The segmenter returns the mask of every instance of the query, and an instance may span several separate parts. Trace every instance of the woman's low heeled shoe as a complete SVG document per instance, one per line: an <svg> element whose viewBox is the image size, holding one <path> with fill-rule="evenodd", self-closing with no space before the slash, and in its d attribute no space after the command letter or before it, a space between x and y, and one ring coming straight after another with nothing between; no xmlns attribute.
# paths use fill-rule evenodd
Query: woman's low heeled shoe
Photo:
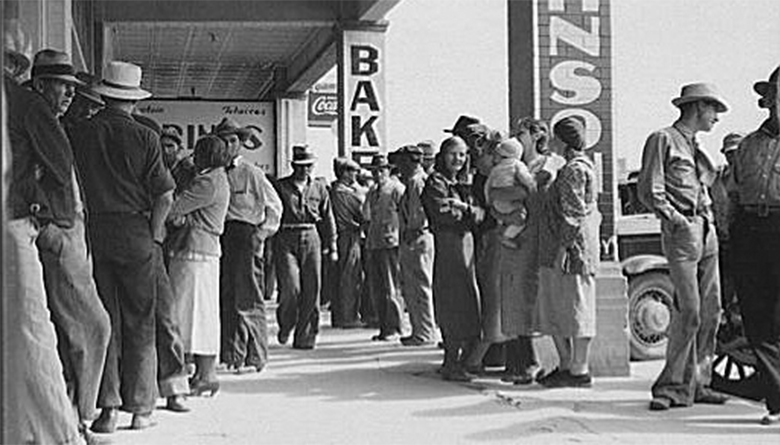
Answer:
<svg viewBox="0 0 780 445"><path fill-rule="evenodd" d="M191 396L201 396L212 397L216 395L220 388L220 384L219 381L203 381L199 380L191 383Z"/></svg>

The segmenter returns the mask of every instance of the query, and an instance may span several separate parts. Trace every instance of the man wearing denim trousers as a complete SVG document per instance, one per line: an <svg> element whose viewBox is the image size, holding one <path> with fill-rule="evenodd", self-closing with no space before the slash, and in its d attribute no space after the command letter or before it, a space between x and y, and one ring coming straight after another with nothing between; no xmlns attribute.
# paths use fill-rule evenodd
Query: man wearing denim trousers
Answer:
<svg viewBox="0 0 780 445"><path fill-rule="evenodd" d="M110 334L110 319L98 295L92 275L92 263L86 245L84 209L73 163L71 148L62 128L50 128L51 132L59 135L57 140L48 140L59 145L51 148L67 153L70 160L70 183L61 189L62 195L51 195L51 201L60 201L57 205L72 207L73 220L43 219L40 235L36 241L43 266L44 278L49 306L58 335L60 356L65 373L70 395L77 409L82 427L94 418L98 392ZM75 94L75 85L80 82L75 76L67 54L52 50L42 50L36 54L32 69L33 88L47 103L59 119L65 114Z"/></svg>
<svg viewBox="0 0 780 445"><path fill-rule="evenodd" d="M718 114L727 111L727 106L712 84L699 83L684 86L680 97L673 99L671 103L680 109L680 118L671 126L655 132L649 136L645 144L638 184L639 196L643 203L654 211L661 220L663 249L669 263L670 276L675 288L675 293L665 366L652 388L651 410L665 410L678 407L687 407L695 403L724 404L728 398L708 388L721 309L718 264L718 244L707 186L711 185L715 175L713 165L696 141L696 133L710 131L718 120Z"/></svg>
<svg viewBox="0 0 780 445"><path fill-rule="evenodd" d="M278 231L282 210L282 206L278 195L263 171L239 156L241 145L248 135L248 131L226 117L215 129L214 133L226 141L232 160L226 168L231 194L225 224L225 230L221 237L222 254L220 270L220 300L221 320L225 320L222 327L221 360L236 372L261 372L268 360L268 338L263 286L262 263L255 260L263 254L265 240Z"/></svg>
<svg viewBox="0 0 780 445"><path fill-rule="evenodd" d="M3 236L7 265L3 284L4 306L3 320L8 336L3 339L4 370L3 389L6 405L1 442L6 443L82 444L88 434L69 398L57 349L57 338L48 307L44 283L44 274L36 241L40 234L40 225L55 220L66 226L74 224L75 210L72 199L50 201L59 192L62 197L72 193L72 159L67 139L48 103L40 94L20 86L16 80L29 68L29 59L24 55L25 37L18 23L7 22L4 45L3 144L3 178L9 178L7 199L8 218L4 225Z"/></svg>
<svg viewBox="0 0 780 445"><path fill-rule="evenodd" d="M335 223L328 191L325 182L310 177L316 158L309 146L294 146L292 160L293 174L277 181L277 191L283 206L280 230L274 239L274 254L279 292L279 304L276 315L279 328L277 338L280 344L285 344L294 328L293 349L314 350L319 328L319 301L321 281L321 261L323 256L334 262L338 260Z"/></svg>

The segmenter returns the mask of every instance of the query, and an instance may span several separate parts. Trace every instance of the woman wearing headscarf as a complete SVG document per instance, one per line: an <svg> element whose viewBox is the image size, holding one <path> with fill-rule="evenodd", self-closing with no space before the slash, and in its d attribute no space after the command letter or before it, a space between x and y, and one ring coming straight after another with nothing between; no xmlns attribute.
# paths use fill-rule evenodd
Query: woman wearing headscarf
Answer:
<svg viewBox="0 0 780 445"><path fill-rule="evenodd" d="M599 260L599 229L601 217L597 207L597 179L594 164L585 153L585 129L583 123L575 117L566 117L553 126L554 137L550 145L552 149L564 155L566 163L559 172L551 188L547 210L551 230L540 245L540 257L541 263L539 297L539 330L543 334L552 336L559 358L559 366L539 379L539 383L547 387L590 387L591 383L588 362L590 343L596 332L595 276Z"/></svg>
<svg viewBox="0 0 780 445"><path fill-rule="evenodd" d="M467 381L473 377L464 370L463 363L470 350L480 337L480 305L475 272L474 255L474 239L471 231L475 223L484 217L484 211L473 205L467 186L460 181L465 173L468 147L460 137L451 137L442 142L433 173L428 177L422 196L423 205L433 233L435 248L433 286L435 316L442 333L445 355L441 372L444 380Z"/></svg>
<svg viewBox="0 0 780 445"><path fill-rule="evenodd" d="M220 347L219 292L220 262L220 236L223 232L230 194L229 184L224 167L229 162L229 154L225 143L220 137L209 135L198 140L194 150L194 163L199 171L189 185L175 200L168 218L173 224L185 227L181 241L171 248L170 278L179 306L178 314L185 351L193 356L196 369L190 383L192 396L207 393L213 395L220 389L216 374L216 358Z"/></svg>

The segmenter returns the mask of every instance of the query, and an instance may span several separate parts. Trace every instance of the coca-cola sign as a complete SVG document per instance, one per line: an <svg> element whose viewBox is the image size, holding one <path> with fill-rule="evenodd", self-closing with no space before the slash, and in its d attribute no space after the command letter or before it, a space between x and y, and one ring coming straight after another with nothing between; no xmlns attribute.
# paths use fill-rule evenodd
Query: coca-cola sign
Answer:
<svg viewBox="0 0 780 445"><path fill-rule="evenodd" d="M308 120L309 126L316 126L329 127L333 121L337 119L338 115L338 95L331 93L310 92L308 98L309 102L308 113Z"/></svg>

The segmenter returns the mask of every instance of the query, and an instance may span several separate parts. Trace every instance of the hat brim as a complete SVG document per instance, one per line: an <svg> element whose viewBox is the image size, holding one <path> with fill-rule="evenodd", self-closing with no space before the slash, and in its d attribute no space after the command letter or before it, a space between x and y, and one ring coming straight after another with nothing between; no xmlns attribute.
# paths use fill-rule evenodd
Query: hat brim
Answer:
<svg viewBox="0 0 780 445"><path fill-rule="evenodd" d="M768 95L767 94L770 88L770 82L764 81L759 81L754 84L753 88L756 93L762 96Z"/></svg>
<svg viewBox="0 0 780 445"><path fill-rule="evenodd" d="M236 134L242 142L247 140L251 134L251 130L244 128L239 128L234 130L232 129L230 130L217 132L218 136L228 135L232 134Z"/></svg>
<svg viewBox="0 0 780 445"><path fill-rule="evenodd" d="M728 111L728 107L724 101L718 97L709 95L705 96L693 96L679 97L672 100L671 103L678 108L682 105L688 103L703 100L710 100L714 102L718 105L717 112L722 113Z"/></svg>
<svg viewBox="0 0 780 445"><path fill-rule="evenodd" d="M313 159L299 160L295 160L291 161L292 166L293 165L311 165L315 163L316 162L316 158L311 158Z"/></svg>
<svg viewBox="0 0 780 445"><path fill-rule="evenodd" d="M81 86L85 86L86 84L74 76L65 74L40 74L42 75L35 76L34 79L55 79L60 80L77 85Z"/></svg>
<svg viewBox="0 0 780 445"><path fill-rule="evenodd" d="M100 96L100 95L94 93L90 91L81 91L77 90L77 94L78 94L87 99L93 102L102 106L106 105L105 104L105 103Z"/></svg>
<svg viewBox="0 0 780 445"><path fill-rule="evenodd" d="M721 153L724 154L734 151L738 149L738 144L736 144L732 145L726 146L721 149Z"/></svg>
<svg viewBox="0 0 780 445"><path fill-rule="evenodd" d="M100 84L93 88L94 92L102 96L115 99L133 101L146 99L151 97L153 94L140 88L132 88L122 89L108 86L104 84Z"/></svg>

